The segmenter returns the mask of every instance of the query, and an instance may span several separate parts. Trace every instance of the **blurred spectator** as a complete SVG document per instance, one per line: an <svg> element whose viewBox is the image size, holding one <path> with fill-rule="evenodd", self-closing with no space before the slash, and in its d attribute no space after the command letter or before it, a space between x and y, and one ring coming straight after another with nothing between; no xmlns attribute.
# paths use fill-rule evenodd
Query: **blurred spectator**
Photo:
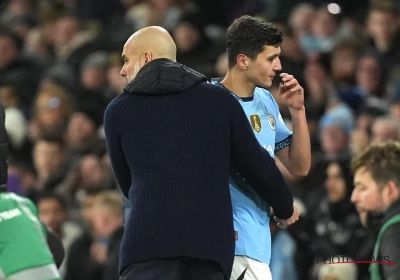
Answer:
<svg viewBox="0 0 400 280"><path fill-rule="evenodd" d="M376 119L372 125L372 136L371 143L379 143L377 144L383 143L389 140L399 140L400 138L400 125L398 121L389 117L380 117Z"/></svg>
<svg viewBox="0 0 400 280"><path fill-rule="evenodd" d="M9 144L12 150L17 150L21 149L27 137L27 121L22 111L18 108L19 100L16 92L16 88L12 86L0 86L0 101L3 105L5 109L5 115L6 117L5 122L5 126L8 134L9 140Z"/></svg>
<svg viewBox="0 0 400 280"><path fill-rule="evenodd" d="M57 19L55 23L54 42L54 49L56 60L59 62L65 62L70 64L76 74L79 74L79 69L84 58L98 49L94 41L97 35L96 32L84 29L82 23L78 21L75 17L69 16L64 16Z"/></svg>
<svg viewBox="0 0 400 280"><path fill-rule="evenodd" d="M26 159L22 160L21 159L11 158L9 162L8 172L9 174L8 183L8 187L11 191L22 195L27 197L36 203L37 199L37 192L34 188L36 184L36 173L33 165L29 163Z"/></svg>
<svg viewBox="0 0 400 280"><path fill-rule="evenodd" d="M394 87L394 91L392 97L391 96L390 113L391 117L397 120L400 120L400 82L398 82Z"/></svg>
<svg viewBox="0 0 400 280"><path fill-rule="evenodd" d="M59 192L63 194L67 200L71 208L74 209L79 205L82 195L83 195L94 190L100 190L113 189L115 186L111 168L109 164L104 162L100 155L92 154L87 154L81 158L79 162L72 168L68 170L68 174L62 184L58 188Z"/></svg>
<svg viewBox="0 0 400 280"><path fill-rule="evenodd" d="M332 52L331 71L337 97L348 105L352 109L354 113L358 113L364 101L364 92L360 90L357 86L356 88L355 75L359 58L363 51L363 47L362 42L350 38L346 38L338 42L335 46Z"/></svg>
<svg viewBox="0 0 400 280"><path fill-rule="evenodd" d="M22 51L23 43L22 39L7 27L0 26L0 84L14 85L17 91L17 95L26 114L29 115L29 108L32 102L37 89L42 69L41 67L34 58L23 56Z"/></svg>
<svg viewBox="0 0 400 280"><path fill-rule="evenodd" d="M113 244L112 250L119 250L118 246L114 245L122 240L121 228L122 224L122 197L120 193L115 191L106 191L104 192L96 192L92 193L88 192L84 202L85 206L83 214L90 226L90 232L83 234L74 241L71 247L69 258L67 258L67 267L68 265L66 280L81 280L118 279L118 254L114 251L108 251L111 240ZM109 277L114 274L114 278Z"/></svg>
<svg viewBox="0 0 400 280"><path fill-rule="evenodd" d="M372 97L381 98L386 96L386 92L385 85L386 80L384 74L385 74L382 63L379 56L375 53L369 52L361 56L358 63L355 76L357 85L365 92L365 97Z"/></svg>
<svg viewBox="0 0 400 280"><path fill-rule="evenodd" d="M67 204L65 200L60 196L50 191L41 193L37 201L38 212L40 220L49 227L61 238L65 252L66 257L64 261L59 269L62 276L65 276L66 272L66 259L68 255L70 247L72 243L81 233L81 229L75 224L69 221L68 220L68 213Z"/></svg>
<svg viewBox="0 0 400 280"><path fill-rule="evenodd" d="M348 106L342 103L338 103L334 108L329 110L320 120L321 145L324 156L329 159L348 158L351 156L349 146L350 137L350 133L354 127L354 119L351 111Z"/></svg>
<svg viewBox="0 0 400 280"><path fill-rule="evenodd" d="M37 190L56 189L59 184L61 184L65 177L71 163L66 156L66 148L63 139L54 135L48 136L46 135L35 142L33 150L34 165L37 172L37 176L38 180L35 186Z"/></svg>
<svg viewBox="0 0 400 280"><path fill-rule="evenodd" d="M311 34L305 34L301 37L299 39L304 52L309 55L314 54L317 52L328 52L332 51L334 47L339 40L346 35L346 31L341 29L341 20L338 15L335 15L329 12L326 5L322 5L318 7L313 15L311 26Z"/></svg>
<svg viewBox="0 0 400 280"><path fill-rule="evenodd" d="M176 27L180 17L186 13L190 6L190 2L186 0L150 0L146 1L143 1L131 7L128 12L128 17L132 19L135 23L135 29L138 30L144 27L154 25L163 27L169 31L173 31Z"/></svg>
<svg viewBox="0 0 400 280"><path fill-rule="evenodd" d="M106 280L118 280L119 262L119 247L122 241L123 230L122 225L122 194L116 191L108 191L99 194L95 199L93 205L93 211L92 218L94 233L96 237L96 241L91 248L92 256L100 263L104 264L103 279Z"/></svg>
<svg viewBox="0 0 400 280"><path fill-rule="evenodd" d="M291 73L294 77L295 76L301 85L305 85L304 77L304 73L306 61L306 57L298 41L296 36L293 32L292 28L288 27L287 25L283 25L280 29L283 33L284 37L284 41L281 46L281 51L280 58L283 70L279 72Z"/></svg>
<svg viewBox="0 0 400 280"><path fill-rule="evenodd" d="M64 279L67 280L98 280L102 278L103 268L101 263L99 263L93 255L92 246L95 241L95 235L93 231L93 218L92 220L94 202L96 198L101 192L97 190L91 190L93 191L86 192L81 202L81 211L80 215L83 219L84 224L87 225L87 229L73 241L70 247L69 255L66 259L67 273Z"/></svg>
<svg viewBox="0 0 400 280"><path fill-rule="evenodd" d="M40 138L44 134L49 131L63 131L66 126L73 109L73 100L69 94L62 88L53 84L45 84L40 90L36 97L34 104L34 114L30 124L29 131L30 138L33 140Z"/></svg>
<svg viewBox="0 0 400 280"><path fill-rule="evenodd" d="M350 263L348 264L339 264L331 265L325 264L327 265L322 265L320 270L318 274L318 280L357 280L357 268L355 264Z"/></svg>
<svg viewBox="0 0 400 280"><path fill-rule="evenodd" d="M315 14L315 8L311 4L303 2L296 5L292 10L288 21L290 26L293 30L294 35L299 39L309 35L312 33L312 26L313 18Z"/></svg>
<svg viewBox="0 0 400 280"><path fill-rule="evenodd" d="M124 88L125 88L126 84L123 78L120 74L123 64L123 62L119 53L113 53L109 55L107 73L108 84L108 88L105 93L106 99L110 100L114 98L121 93L122 93Z"/></svg>
<svg viewBox="0 0 400 280"><path fill-rule="evenodd" d="M35 18L35 11L36 5L35 0L9 0L7 4L6 0L7 5L4 11L1 15L0 17L0 21L3 23L10 24L15 18L22 17L26 17L27 19L34 20Z"/></svg>
<svg viewBox="0 0 400 280"><path fill-rule="evenodd" d="M77 109L72 114L69 121L66 133L67 143L69 151L79 156L93 152L106 152L105 141L100 139L98 131L103 121L103 112L101 109L86 101L87 102L81 102Z"/></svg>
<svg viewBox="0 0 400 280"><path fill-rule="evenodd" d="M82 64L80 75L80 91L76 95L80 102L90 102L92 106L95 106L103 112L105 109L109 101L106 96L107 92L107 72L108 61L109 57L107 53L103 52L95 52L86 57Z"/></svg>
<svg viewBox="0 0 400 280"><path fill-rule="evenodd" d="M326 259L332 256L345 255L357 260L363 260L372 254L373 246L371 233L367 232L362 226L359 220L357 212L350 199L353 188L353 177L350 170L350 161L347 160L343 161L334 161L329 164L326 170L327 178L325 182L326 193L320 202L318 210L311 214L314 220L315 228L315 235L311 245L316 259ZM367 275L367 267L360 265L360 274Z"/></svg>
<svg viewBox="0 0 400 280"><path fill-rule="evenodd" d="M330 56L322 54L319 54L314 56L310 57L306 64L304 71L304 76L306 84L307 92L307 97L306 104L307 104L306 108L312 107L319 117L325 110L325 108L334 90L332 79L330 75Z"/></svg>
<svg viewBox="0 0 400 280"><path fill-rule="evenodd" d="M201 15L192 14L184 17L180 20L174 30L173 35L177 48L177 61L205 75L210 79L211 78L215 77L215 71L214 66L218 57L224 50L222 47L217 46L214 42L209 39L205 33L205 22L201 19Z"/></svg>
<svg viewBox="0 0 400 280"><path fill-rule="evenodd" d="M390 0L385 0L381 1L373 1L369 10L367 24L366 23L367 32L371 40L371 44L380 54L383 58L385 65L388 67L392 66L394 62L399 62L399 35L400 30L399 11L398 7Z"/></svg>

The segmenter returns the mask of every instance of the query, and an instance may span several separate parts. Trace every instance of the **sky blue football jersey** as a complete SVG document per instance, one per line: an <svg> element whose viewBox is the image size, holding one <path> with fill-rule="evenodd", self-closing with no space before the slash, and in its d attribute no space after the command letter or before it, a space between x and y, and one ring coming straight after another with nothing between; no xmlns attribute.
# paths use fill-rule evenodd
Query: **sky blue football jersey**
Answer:
<svg viewBox="0 0 400 280"><path fill-rule="evenodd" d="M249 257L257 260L261 262L269 264L271 256L271 235L269 226L270 216L270 207L265 201L261 199L242 176L232 169L230 181L230 190L232 202L234 223L236 242L235 254ZM280 150L290 145L292 132L286 127L280 114L278 105L270 92L261 88L256 88L253 97L245 98L241 98L236 95L231 93L238 101L242 106L247 117L259 142L269 153L273 158L275 152ZM223 87L220 83L221 79L212 79L211 83Z"/></svg>

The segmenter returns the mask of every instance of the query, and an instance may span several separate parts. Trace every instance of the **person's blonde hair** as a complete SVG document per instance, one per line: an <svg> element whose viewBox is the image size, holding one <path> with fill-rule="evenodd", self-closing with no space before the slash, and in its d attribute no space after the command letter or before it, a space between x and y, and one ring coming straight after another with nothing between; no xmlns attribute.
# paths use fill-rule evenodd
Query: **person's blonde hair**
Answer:
<svg viewBox="0 0 400 280"><path fill-rule="evenodd" d="M96 196L93 202L93 207L97 207L101 208L106 209L114 216L122 217L122 207L123 203L122 196L118 191L111 190L107 190L100 193Z"/></svg>

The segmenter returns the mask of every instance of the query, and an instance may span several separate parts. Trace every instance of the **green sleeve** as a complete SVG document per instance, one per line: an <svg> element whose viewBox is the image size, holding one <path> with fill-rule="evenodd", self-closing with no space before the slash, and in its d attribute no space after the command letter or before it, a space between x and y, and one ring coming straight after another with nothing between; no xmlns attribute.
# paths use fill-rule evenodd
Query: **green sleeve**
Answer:
<svg viewBox="0 0 400 280"><path fill-rule="evenodd" d="M26 198L24 198L25 202L26 205L35 217L40 221L40 220L37 207L36 206L30 199ZM44 224L41 221L41 226L43 234L46 236L47 236L47 232Z"/></svg>

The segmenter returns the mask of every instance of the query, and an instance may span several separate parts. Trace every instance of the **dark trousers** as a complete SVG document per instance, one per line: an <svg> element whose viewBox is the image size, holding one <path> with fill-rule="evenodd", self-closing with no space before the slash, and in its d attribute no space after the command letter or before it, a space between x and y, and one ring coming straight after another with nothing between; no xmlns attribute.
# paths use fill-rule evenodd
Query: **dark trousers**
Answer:
<svg viewBox="0 0 400 280"><path fill-rule="evenodd" d="M173 258L153 260L139 263L133 264L125 268L119 280L224 280L222 270L219 264L215 262L191 258Z"/></svg>

